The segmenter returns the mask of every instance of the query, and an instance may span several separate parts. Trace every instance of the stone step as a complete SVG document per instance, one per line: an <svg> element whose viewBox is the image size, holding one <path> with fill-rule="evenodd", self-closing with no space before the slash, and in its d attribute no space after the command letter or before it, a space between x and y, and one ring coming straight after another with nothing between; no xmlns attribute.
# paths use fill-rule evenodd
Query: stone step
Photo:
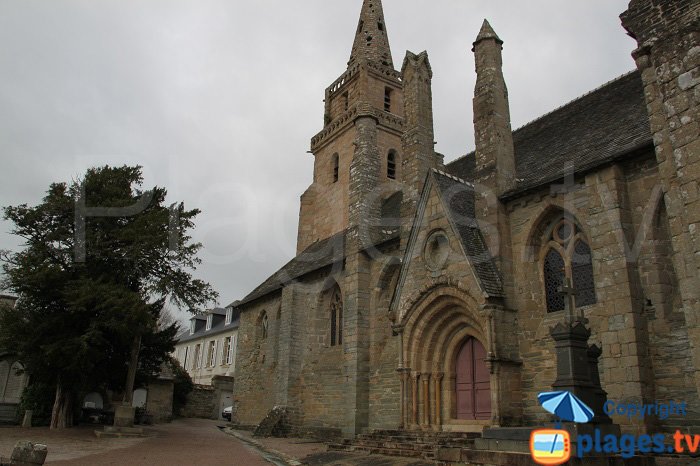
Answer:
<svg viewBox="0 0 700 466"><path fill-rule="evenodd" d="M93 431L97 437L101 439L104 438L136 438L145 437L146 435L142 433L118 432L108 432L97 430Z"/></svg>
<svg viewBox="0 0 700 466"><path fill-rule="evenodd" d="M480 437L448 438L422 438L400 437L360 436L354 442L367 441L382 441L398 443L424 444L435 445L448 445L452 444L457 445L464 445L472 443Z"/></svg>
<svg viewBox="0 0 700 466"><path fill-rule="evenodd" d="M376 455L410 458L435 459L436 453L434 450L426 451L420 451L409 449L386 448L365 446L349 446L338 444L329 445L329 450L359 452L364 452L369 454Z"/></svg>
<svg viewBox="0 0 700 466"><path fill-rule="evenodd" d="M419 458L429 460L436 458L438 448L468 448L473 447L475 440L481 437L479 433L451 432L409 431L387 430L381 430L360 434L354 440L348 439L329 444L327 449L338 451L354 451L380 455L411 458Z"/></svg>
<svg viewBox="0 0 700 466"><path fill-rule="evenodd" d="M375 441L357 441L352 443L352 447L380 448L387 449L405 450L426 451L433 451L436 446L429 444L398 443L394 442L377 440Z"/></svg>
<svg viewBox="0 0 700 466"><path fill-rule="evenodd" d="M459 449L441 449L438 453L436 459L442 464L468 464L474 466L532 466L533 462L530 453L522 453L498 451ZM673 466L684 464L675 462L669 463L659 462L660 457L637 457L625 459L616 456L610 457L603 456L599 457L588 457L581 459L573 456L566 464L570 466Z"/></svg>
<svg viewBox="0 0 700 466"><path fill-rule="evenodd" d="M478 433L472 432L462 432L440 431L408 431L386 430L378 430L360 434L361 435L369 435L392 436L424 436L447 437L457 437L479 435Z"/></svg>
<svg viewBox="0 0 700 466"><path fill-rule="evenodd" d="M438 440L446 440L455 439L474 438L481 437L481 434L477 433L460 433L456 434L452 433L433 433L417 432L415 433L407 433L387 434L377 433L361 434L356 437L361 438L394 438L421 439L419 438Z"/></svg>

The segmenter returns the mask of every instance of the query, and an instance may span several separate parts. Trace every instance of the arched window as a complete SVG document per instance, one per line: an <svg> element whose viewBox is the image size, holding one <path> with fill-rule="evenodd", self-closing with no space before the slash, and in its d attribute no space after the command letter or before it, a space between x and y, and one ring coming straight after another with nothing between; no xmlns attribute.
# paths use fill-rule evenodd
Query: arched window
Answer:
<svg viewBox="0 0 700 466"><path fill-rule="evenodd" d="M334 346L342 344L343 334L343 306L342 297L339 288L336 287L331 297L330 308L330 316L331 346Z"/></svg>
<svg viewBox="0 0 700 466"><path fill-rule="evenodd" d="M339 156L336 152L333 156L333 162L332 160L333 166L333 183L334 183L338 182L339 178Z"/></svg>
<svg viewBox="0 0 700 466"><path fill-rule="evenodd" d="M560 311L564 309L564 296L558 291L563 284L565 273L565 263L560 253L554 249L549 249L545 257L544 264L544 269L545 287L547 307L548 312Z"/></svg>
<svg viewBox="0 0 700 466"><path fill-rule="evenodd" d="M392 90L389 86L385 88L384 103L384 110L387 112L391 112L392 106Z"/></svg>
<svg viewBox="0 0 700 466"><path fill-rule="evenodd" d="M561 218L556 222L548 235L545 246L546 250L543 261L543 273L547 312L553 312L565 309L565 298L559 290L564 283L565 279L569 279L576 291L575 307L587 306L596 303L595 286L594 282L591 250L578 226L571 220L567 218Z"/></svg>
<svg viewBox="0 0 700 466"><path fill-rule="evenodd" d="M388 152L387 161L387 177L390 179L396 179L397 167L397 156L396 151L392 150Z"/></svg>
<svg viewBox="0 0 700 466"><path fill-rule="evenodd" d="M577 240L575 243L573 256L571 257L572 277L572 282L574 287L577 292L576 297L576 306L579 307L596 303L595 286L593 276L592 256L590 248L583 240Z"/></svg>

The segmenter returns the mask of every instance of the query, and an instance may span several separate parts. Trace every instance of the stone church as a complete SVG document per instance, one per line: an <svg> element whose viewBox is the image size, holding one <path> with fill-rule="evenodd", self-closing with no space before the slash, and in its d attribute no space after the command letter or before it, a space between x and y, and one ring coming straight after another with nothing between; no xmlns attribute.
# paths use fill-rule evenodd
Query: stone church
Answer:
<svg viewBox="0 0 700 466"><path fill-rule="evenodd" d="M300 433L326 432L351 436L367 429L479 431L486 426L538 425L550 419L535 399L539 392L550 390L555 377L555 346L548 330L564 318L566 299L575 299L575 311L589 319L593 341L601 348L600 378L610 401L686 401L689 411L684 418L615 419L627 432L663 431L700 425L700 199L699 85L698 2L692 1L633 0L622 18L624 27L640 44L633 54L638 68L515 130L511 128L507 87L502 70L502 41L486 20L473 43L477 80L473 98L475 151L446 164L434 147L431 81L433 74L427 53L407 53L399 67L394 64L381 0L364 0L347 69L325 89L324 128L310 140L314 163L313 182L301 197L296 257L233 306L241 311L234 400L240 424L257 425L275 405L287 407L291 426ZM573 297L562 294L564 284Z"/></svg>

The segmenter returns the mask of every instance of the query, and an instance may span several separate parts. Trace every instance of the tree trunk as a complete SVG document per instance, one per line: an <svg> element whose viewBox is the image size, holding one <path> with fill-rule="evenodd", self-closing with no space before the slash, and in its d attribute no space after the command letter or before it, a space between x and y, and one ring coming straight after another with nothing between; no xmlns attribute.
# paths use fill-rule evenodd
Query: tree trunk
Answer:
<svg viewBox="0 0 700 466"><path fill-rule="evenodd" d="M141 336L139 335L134 338L132 345L129 365L128 368L127 377L124 396L123 399L124 404L128 404L131 405L133 397L133 393L137 368L141 342Z"/></svg>
<svg viewBox="0 0 700 466"><path fill-rule="evenodd" d="M72 394L63 387L59 381L56 387L56 394L52 412L50 428L53 429L59 429L73 426L73 419Z"/></svg>

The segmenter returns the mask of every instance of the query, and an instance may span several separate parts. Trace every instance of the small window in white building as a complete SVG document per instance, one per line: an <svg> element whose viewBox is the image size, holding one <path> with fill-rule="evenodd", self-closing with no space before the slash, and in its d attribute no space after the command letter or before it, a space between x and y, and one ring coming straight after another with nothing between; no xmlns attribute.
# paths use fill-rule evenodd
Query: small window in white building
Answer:
<svg viewBox="0 0 700 466"><path fill-rule="evenodd" d="M195 347L194 352L193 364L192 365L193 369L197 369L201 368L201 344L197 344Z"/></svg>
<svg viewBox="0 0 700 466"><path fill-rule="evenodd" d="M213 367L215 366L216 358L216 342L217 341L213 340L209 342L209 347L207 360L208 362L208 367Z"/></svg>
<svg viewBox="0 0 700 466"><path fill-rule="evenodd" d="M229 325L231 323L232 319L232 315L233 309L231 308L227 308L226 310L225 325Z"/></svg>
<svg viewBox="0 0 700 466"><path fill-rule="evenodd" d="M224 365L222 364L230 365L231 363L231 355L232 357L231 351L232 347L231 342L232 344L232 339L230 336L224 338L224 343L222 351L222 360L221 364Z"/></svg>
<svg viewBox="0 0 700 466"><path fill-rule="evenodd" d="M229 356L230 364L233 368L235 365L235 355L237 343L237 335L233 334L231 341L231 347L229 352Z"/></svg>
<svg viewBox="0 0 700 466"><path fill-rule="evenodd" d="M213 318L213 314L208 314L206 324L206 329L207 331L211 330L212 326Z"/></svg>
<svg viewBox="0 0 700 466"><path fill-rule="evenodd" d="M190 322L190 335L194 334L195 333L196 321L195 319L191 319Z"/></svg>

